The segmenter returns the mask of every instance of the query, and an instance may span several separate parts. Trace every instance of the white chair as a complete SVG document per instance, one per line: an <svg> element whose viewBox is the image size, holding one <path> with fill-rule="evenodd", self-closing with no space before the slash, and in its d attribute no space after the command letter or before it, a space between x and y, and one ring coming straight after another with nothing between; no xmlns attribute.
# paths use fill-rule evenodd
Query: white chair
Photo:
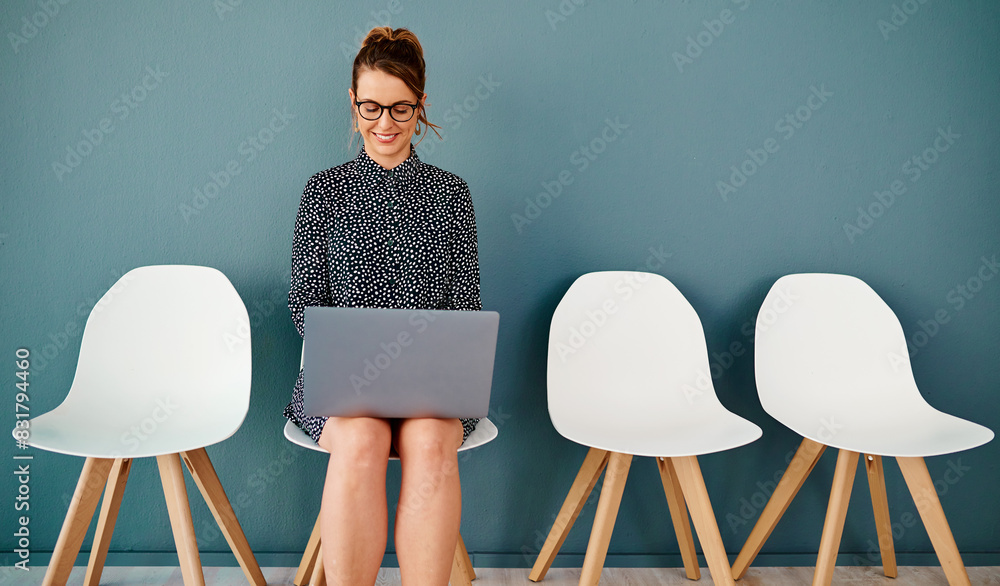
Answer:
<svg viewBox="0 0 1000 586"><path fill-rule="evenodd" d="M293 582L294 586L322 586L326 585L321 550L320 521L318 516ZM450 580L451 586L470 586L476 575L462 537L459 534ZM498 437L498 429L494 423L487 418L482 418L478 423L475 429L457 451L462 452L487 444ZM304 448L320 452L329 453L291 421L287 421L283 430L284 435L287 440ZM304 357L304 352L299 364L301 370ZM398 457L392 456L390 460L398 460Z"/></svg>
<svg viewBox="0 0 1000 586"><path fill-rule="evenodd" d="M76 372L68 395L57 408L30 421L30 445L39 449L87 458L44 578L44 585L66 583L105 485L106 489L84 583L98 584L133 458L156 457L185 585L205 584L180 461L184 460L247 577L256 586L266 582L204 448L230 437L240 426L248 410L251 376L250 332L247 311L236 290L220 271L206 267L170 265L140 267L126 273L95 305L85 325Z"/></svg>
<svg viewBox="0 0 1000 586"><path fill-rule="evenodd" d="M547 370L549 415L559 434L590 449L530 574L531 581L542 581L602 471L607 469L579 584L598 584L633 454L656 458L688 578L697 580L700 574L687 513L689 509L715 585L733 584L731 570L696 456L732 449L760 438L760 428L725 409L716 396L711 380L707 346L700 320L691 305L667 279L655 274L628 272L598 272L583 275L573 283L557 307L551 321Z"/></svg>
<svg viewBox="0 0 1000 586"><path fill-rule="evenodd" d="M828 445L839 450L813 584L828 586L831 582L859 456L864 453L885 575L895 578L896 566L881 457L896 458L950 585L970 583L923 458L970 449L992 440L992 430L935 410L922 398L912 374L904 332L894 313L868 285L854 277L830 274L793 274L778 279L765 299L756 322L755 347L756 383L762 406L769 414L804 438L733 566L734 577L741 578Z"/></svg>

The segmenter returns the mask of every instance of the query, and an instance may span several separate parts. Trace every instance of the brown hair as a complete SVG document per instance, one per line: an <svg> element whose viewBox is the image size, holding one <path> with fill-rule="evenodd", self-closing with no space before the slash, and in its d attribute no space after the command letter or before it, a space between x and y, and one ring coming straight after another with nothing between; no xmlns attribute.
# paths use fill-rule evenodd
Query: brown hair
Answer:
<svg viewBox="0 0 1000 586"><path fill-rule="evenodd" d="M352 89L357 95L357 83L360 73L366 70L380 71L401 79L417 97L418 101L417 115L418 119L417 133L420 133L420 122L431 129L441 138L437 130L438 126L428 122L423 104L419 104L419 100L424 97L424 87L426 79L425 64L422 47L415 34L404 28L376 27L369 32L363 41L362 46L354 61L352 73Z"/></svg>

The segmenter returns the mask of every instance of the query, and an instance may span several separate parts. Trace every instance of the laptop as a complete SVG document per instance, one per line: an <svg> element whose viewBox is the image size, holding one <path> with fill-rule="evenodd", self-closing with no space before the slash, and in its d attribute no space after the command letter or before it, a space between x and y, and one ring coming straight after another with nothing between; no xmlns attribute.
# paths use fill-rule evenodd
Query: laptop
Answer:
<svg viewBox="0 0 1000 586"><path fill-rule="evenodd" d="M495 311L412 310L324 307L306 307L304 315L304 352L303 361L304 413L313 416L370 416L388 418L434 417L443 418L483 418L488 414L499 317Z"/></svg>

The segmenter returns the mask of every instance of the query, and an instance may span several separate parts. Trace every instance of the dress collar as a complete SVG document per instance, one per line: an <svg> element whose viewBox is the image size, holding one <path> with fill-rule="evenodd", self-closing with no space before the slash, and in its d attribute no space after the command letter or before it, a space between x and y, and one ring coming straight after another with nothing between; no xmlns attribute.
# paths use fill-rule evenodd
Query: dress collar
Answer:
<svg viewBox="0 0 1000 586"><path fill-rule="evenodd" d="M408 179L414 176L418 166L422 164L418 157L415 149L411 146L411 151L409 157L392 169L386 169L376 162L370 157L362 146L354 162L357 170L364 177L372 177L378 179L382 179L388 177L394 177L400 181Z"/></svg>

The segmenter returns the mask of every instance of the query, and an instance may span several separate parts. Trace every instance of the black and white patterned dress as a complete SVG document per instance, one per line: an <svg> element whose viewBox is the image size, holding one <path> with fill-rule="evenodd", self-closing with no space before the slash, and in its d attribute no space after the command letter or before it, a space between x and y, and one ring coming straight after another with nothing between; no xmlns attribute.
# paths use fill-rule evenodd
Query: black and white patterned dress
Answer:
<svg viewBox="0 0 1000 586"><path fill-rule="evenodd" d="M356 159L312 176L304 189L294 226L289 307L299 335L304 335L303 314L306 306L325 306L415 309L481 310L475 214L468 186L460 177L420 161L412 147L410 157L389 171L370 158L362 147ZM303 411L303 377L300 371L291 399L283 414L317 442L327 418L306 416ZM464 438L468 437L478 420L463 418Z"/></svg>

